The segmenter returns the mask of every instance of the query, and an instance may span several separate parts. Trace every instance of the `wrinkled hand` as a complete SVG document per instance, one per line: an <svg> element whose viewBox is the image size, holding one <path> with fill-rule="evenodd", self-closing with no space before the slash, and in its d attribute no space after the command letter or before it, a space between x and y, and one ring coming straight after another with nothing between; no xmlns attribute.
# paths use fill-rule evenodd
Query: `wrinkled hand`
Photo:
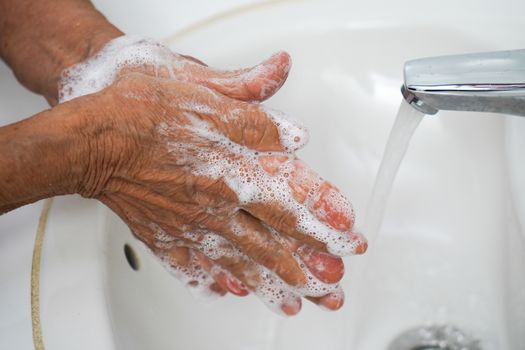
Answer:
<svg viewBox="0 0 525 350"><path fill-rule="evenodd" d="M339 255L365 252L367 243L361 235L352 232L353 218L349 204L334 187L305 166L292 153L306 142L305 132L298 125L259 105L241 102L237 100L262 100L272 95L284 82L289 68L289 57L282 52L256 68L231 72L220 72L209 69L193 59L175 55L172 73L164 66L126 66L120 70L115 83L100 93L89 96L91 106L96 106L97 121L89 131L90 161L81 192L84 196L98 198L121 216L135 234L181 278L190 285L208 288L220 294L228 292L241 296L253 291L265 301L291 315L301 310L301 295L330 309L337 309L343 304L343 294L337 283L342 277L344 268ZM158 78L130 72L136 70Z"/></svg>
<svg viewBox="0 0 525 350"><path fill-rule="evenodd" d="M87 61L76 65L64 71L59 85L59 99L63 102L78 96L99 91L108 86L118 77L131 73L141 73L160 78L165 78L202 85L234 99L260 102L272 96L282 86L286 79L291 65L290 58L286 52L279 52L260 64L250 68L227 71L216 70L207 66L201 61L190 56L174 53L168 48L156 42L139 38L126 36L115 39L111 42L98 53Z"/></svg>

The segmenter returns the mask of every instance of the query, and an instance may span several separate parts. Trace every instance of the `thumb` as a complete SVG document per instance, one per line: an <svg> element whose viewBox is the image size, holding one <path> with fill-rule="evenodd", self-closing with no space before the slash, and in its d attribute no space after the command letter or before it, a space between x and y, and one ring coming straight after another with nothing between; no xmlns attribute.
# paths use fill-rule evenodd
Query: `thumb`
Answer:
<svg viewBox="0 0 525 350"><path fill-rule="evenodd" d="M193 62L189 64L180 65L180 62L175 64L174 70L179 79L189 82L205 86L231 98L244 101L255 101L259 102L267 99L277 92L285 82L291 66L291 59L288 53L281 51L259 64L250 68L230 71L224 71L212 69L197 61L186 56L181 56Z"/></svg>

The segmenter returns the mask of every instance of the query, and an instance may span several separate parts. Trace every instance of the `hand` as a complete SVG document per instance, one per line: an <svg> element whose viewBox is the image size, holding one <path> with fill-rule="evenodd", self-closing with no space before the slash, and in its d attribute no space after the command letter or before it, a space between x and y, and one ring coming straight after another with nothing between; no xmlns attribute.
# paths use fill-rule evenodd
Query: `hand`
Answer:
<svg viewBox="0 0 525 350"><path fill-rule="evenodd" d="M137 72L160 78L165 78L197 84L207 87L229 97L240 100L260 102L270 97L282 86L286 79L291 65L290 57L286 52L280 52L274 55L267 60L251 68L228 71L222 71L209 68L201 61L192 57L175 53L168 48L156 42L131 36L122 36L111 41L96 54L85 61L65 70L59 83L59 100L63 102L79 96L99 91L108 86L118 77L133 72Z"/></svg>
<svg viewBox="0 0 525 350"><path fill-rule="evenodd" d="M102 89L119 76L124 76L130 72L140 72L157 77L162 77L201 84L229 96L242 100L262 100L272 95L285 81L290 66L289 55L280 52L256 67L230 72L222 72L210 69L194 58L174 54L162 45L144 40L124 37L111 44L89 61L66 71L61 98L67 100L79 95ZM195 228L191 229L191 238L175 238L151 219L147 228L130 225L135 232L147 231L142 237L159 237L166 242L156 243L157 247L170 248L170 253L157 253L165 257L169 255L169 262L181 278L190 276L189 284L195 284L197 280L204 278L200 283L221 294L227 291L237 295L247 295L247 286L256 291L261 281L246 283L246 277L242 278L244 285L227 270L237 270L236 275L260 276L262 271L251 271L259 267L237 250L237 257L231 261L221 258L222 266L229 267L226 271L201 253L204 242L219 241L221 237L212 231ZM272 256L262 263L273 267L283 265L281 270L286 271L293 265L297 268L288 273L295 279L302 278L301 282L294 279L293 284L304 283L304 273L298 269L292 258L294 254L304 260L298 264L304 268L304 261L317 278L326 283L337 283L343 274L342 261L338 258L316 250L293 239L295 231L282 226L296 225L296 222L280 223L281 230L290 231L290 237L284 240L270 231L281 244L277 247L286 250L284 254ZM245 165L253 171L258 167L274 177L281 166L290 167L286 160L292 161L290 172L296 181L290 182L296 202L305 203L308 192L323 182L316 174L308 170L289 153L285 155L260 155L259 163ZM343 296L337 285L332 287L332 291L324 291L320 297L308 297L313 301L332 309L340 308ZM330 219L335 227L344 230L351 226L350 219L339 213L349 206L342 196L338 201L344 205L339 211L333 211ZM292 291L283 297L293 306L282 304L287 313L296 313L300 307L300 301ZM264 144L264 140L258 140L258 148L282 151L282 139L277 141L274 135L269 144ZM304 132L298 131L304 139L290 140L295 130L288 130L288 152L306 141ZM248 203L252 210L268 221L273 220L264 213L268 208L258 209L259 203ZM231 257L236 246L222 239L221 248ZM323 245L307 236L301 236L300 240L307 242L319 249L324 249ZM326 211L326 202L323 197L310 210ZM326 197L333 195L332 185L325 183L320 191ZM270 249L257 251L263 242L256 242L252 254L266 254ZM253 132L257 134L265 130L264 123L259 123ZM211 209L216 203L199 203L200 207ZM169 232L177 232L186 236L190 233L169 227ZM250 136L241 141L238 136L230 135L237 142L248 142ZM257 227L252 230L268 233L265 227ZM277 201L274 209L270 209L268 215L275 209L283 210ZM229 208L229 212L237 209L237 198L233 207ZM196 108L209 109L207 105L201 104ZM237 132L241 134L246 131L242 126ZM240 213L238 220L247 220ZM357 240L363 239L357 235L351 235ZM154 241L150 241L149 246L155 246ZM208 256L214 251L208 248ZM241 109L234 109L238 115ZM265 281L266 284L277 282ZM282 120L283 125L289 121ZM181 151L185 147L179 145ZM358 250L364 250L363 245Z"/></svg>
<svg viewBox="0 0 525 350"><path fill-rule="evenodd" d="M227 290L241 294L250 289L281 307L288 314L297 313L300 307L299 295L304 295L318 303L334 309L341 305L342 297L335 285L319 290L310 282L316 279L330 283L339 279L343 271L341 259L325 252L327 241L340 238L357 252L363 252L367 245L360 236L350 232L352 220L345 202L335 190L293 157L294 136L278 147L275 130L267 135L257 118L244 122L244 114L251 111L240 108L241 118L214 123L215 138L218 131L243 145L266 151L250 157L252 167L267 181L282 179L286 187L271 188L269 196L285 194L290 201L240 197L227 183L222 185L226 193L213 192L225 178L195 174L195 169L187 168L177 154L170 155L161 146L179 134L170 128L159 142L158 128L170 122L184 128L185 110L171 106L163 88L177 91L181 86L169 86L150 80L137 83L137 91L127 89L123 79L119 89L116 85L99 94L85 97L43 112L15 125L0 128L4 156L1 160L0 178L4 179L0 194L0 213L46 197L79 191L87 196L96 196L118 211L120 199L120 214L144 241L180 273L193 274L204 267L217 282L211 287L220 292ZM0 17L10 18L1 29L0 55L10 66L21 83L33 91L44 95L53 106L57 101L57 82L63 69L90 56L108 41L123 34L85 1L7 1ZM125 65L112 70L109 78L103 74L94 80L109 86L116 77L134 71L208 87L224 95L247 101L262 100L272 95L285 80L290 63L279 54L260 69L231 72L219 72L207 69L191 58L167 53L164 63ZM224 200L225 208L211 205L210 217L217 208L217 218L241 229L230 231L248 233L235 241L224 238L231 232L212 231L213 227L195 208L206 202L207 196ZM201 190L185 207L184 197L171 196L173 189ZM228 147L220 155L221 162L233 160L239 170L244 158L232 156ZM174 180L162 176L173 168L183 181L172 187L164 182ZM192 222L191 231L178 232L176 222ZM134 183L146 192L133 191L117 182ZM76 147L80 141L88 150L88 165L84 166L83 147ZM119 103L135 99L137 110ZM156 158L148 159L148 144L155 152ZM207 249L210 239L222 249ZM93 91L78 91L76 96L101 90L100 86ZM190 94L185 99L192 101L201 93ZM271 291L277 295L272 298L267 287L279 285ZM149 114L148 108L167 114ZM74 119L84 119L80 129ZM204 138L203 143L213 144L214 140ZM139 226L148 224L142 235ZM320 219L310 220L313 212ZM283 260L276 259L273 254L282 255ZM313 226L315 231L301 232ZM141 197L134 204L133 195ZM342 202L343 207L335 207L336 202ZM289 283L282 282L272 271ZM75 92L64 90L71 97ZM31 175L41 171L41 177ZM112 94L121 98L113 101ZM25 172L17 171L22 165ZM80 184L75 181L79 173Z"/></svg>
<svg viewBox="0 0 525 350"><path fill-rule="evenodd" d="M139 74L132 74L123 77L102 92L75 100L64 106L91 110L83 132L90 150L89 163L80 191L84 196L98 198L121 216L135 234L163 260L174 267L176 273L193 276L187 283L209 285L216 290L227 290L240 296L251 290L291 315L300 310L300 296L304 295L327 307L338 308L342 303L342 295L337 283L343 275L343 265L340 258L332 254L363 253L367 242L358 234L351 231L353 220L350 206L337 190L295 158L293 151L304 143L304 132L295 124L270 113L260 106L231 99L195 84L154 78ZM197 271L200 264L209 274ZM265 290L273 285L273 290Z"/></svg>

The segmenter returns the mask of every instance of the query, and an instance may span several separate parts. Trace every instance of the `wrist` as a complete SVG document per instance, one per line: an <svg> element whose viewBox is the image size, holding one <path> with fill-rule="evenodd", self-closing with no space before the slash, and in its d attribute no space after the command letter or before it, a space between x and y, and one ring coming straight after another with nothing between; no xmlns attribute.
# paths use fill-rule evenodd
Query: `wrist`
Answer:
<svg viewBox="0 0 525 350"><path fill-rule="evenodd" d="M43 95L51 105L58 104L59 84L63 71L72 66L84 61L93 56L104 47L107 43L124 34L108 23L84 23L79 25L75 34L69 37L67 45L67 49L57 52L56 57L54 62L45 73L45 79L40 82L40 86L36 88L37 92Z"/></svg>
<svg viewBox="0 0 525 350"><path fill-rule="evenodd" d="M41 199L59 195L78 194L90 198L96 198L103 194L111 178L115 176L122 176L122 171L125 167L124 175L137 161L136 156L137 152L136 143L132 141L137 135L137 131L127 123L122 123L115 116L118 112L104 106L110 106L112 101L106 100L105 94L93 94L61 104L17 123L0 127L0 171L0 214Z"/></svg>
<svg viewBox="0 0 525 350"><path fill-rule="evenodd" d="M0 213L41 199L59 195L76 193L86 168L86 156L88 149L79 132L80 120L76 115L71 115L67 109L61 108L57 109L53 108L17 123L5 126L0 128L0 150L3 155L0 159Z"/></svg>
<svg viewBox="0 0 525 350"><path fill-rule="evenodd" d="M115 105L119 105L124 101L118 101L119 97L106 91L99 93L91 94L60 104L53 108L60 114L68 116L72 119L69 124L64 126L64 132L69 132L75 140L74 146L77 150L69 155L67 162L70 172L71 180L66 185L67 193L75 193L87 198L97 198L105 192L111 179L115 177L124 177L137 161L137 140L138 134L131 120L126 117L123 122L121 112Z"/></svg>
<svg viewBox="0 0 525 350"><path fill-rule="evenodd" d="M96 53L109 41L123 34L87 1L73 0L41 0L37 1L21 0L4 0L2 4L4 8L0 8L0 54L12 69L20 82L29 89L45 96L51 104L56 104L59 77L64 69L82 61Z"/></svg>

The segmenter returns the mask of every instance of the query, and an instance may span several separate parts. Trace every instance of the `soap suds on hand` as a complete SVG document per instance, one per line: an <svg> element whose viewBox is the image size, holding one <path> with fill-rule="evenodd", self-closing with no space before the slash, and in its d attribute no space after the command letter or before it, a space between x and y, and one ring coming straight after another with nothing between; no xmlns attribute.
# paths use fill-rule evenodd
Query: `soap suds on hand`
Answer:
<svg viewBox="0 0 525 350"><path fill-rule="evenodd" d="M174 163L188 167L193 174L223 180L237 195L240 206L256 203L278 202L297 217L297 230L326 244L328 251L339 256L354 254L361 241L348 233L329 227L318 219L312 212L318 216L328 215L324 207L313 208L307 203L299 203L294 197L288 182L293 172L298 170L294 167L295 157L294 152L308 142L308 131L301 123L276 110L263 108L278 129L281 143L286 150L282 152L257 152L235 143L217 131L207 122L199 118L199 114L218 113L211 106L189 102L182 115L190 121L186 126L166 121L159 124L157 133L165 139L167 150L174 154ZM179 65L198 64L181 58L166 47L152 40L131 36L122 36L111 41L95 56L64 71L60 82L59 101L63 102L100 91L113 83L123 69L147 66L155 72L162 70L174 79L189 80ZM261 265L257 267L261 281L254 293L267 305L279 313L283 303L290 304L300 297L308 296L317 297L328 294L339 295L343 292L339 284L326 284L317 279L308 269L295 252L295 258L307 277L306 285L298 287L289 286L273 272ZM190 250L190 263L186 266L180 267L165 253L159 257L165 267L186 285L207 295L214 281L211 275L201 267L195 253ZM192 249L196 248L213 261L225 256L251 259L236 248L225 249L230 243L219 234L211 232L199 233L188 231L183 234L184 239L193 243ZM156 248L162 251L183 243L152 222L150 228L155 232ZM210 147L196 147L194 143L170 138L170 130L183 127L202 142L196 143ZM283 161L275 163L271 174L264 169L259 160L265 158L279 157ZM328 194L334 204L339 201L342 209L352 212L351 206L334 192ZM240 109L234 109L221 118L227 123L243 117ZM320 178L310 190L314 196L324 180ZM275 82L268 81L262 90L275 88ZM278 233L269 228L275 239L285 244ZM198 87L217 96L215 92L204 87ZM255 69L250 74L258 76L262 73ZM240 80L249 79L249 75L245 75ZM231 228L235 233L234 222Z"/></svg>

